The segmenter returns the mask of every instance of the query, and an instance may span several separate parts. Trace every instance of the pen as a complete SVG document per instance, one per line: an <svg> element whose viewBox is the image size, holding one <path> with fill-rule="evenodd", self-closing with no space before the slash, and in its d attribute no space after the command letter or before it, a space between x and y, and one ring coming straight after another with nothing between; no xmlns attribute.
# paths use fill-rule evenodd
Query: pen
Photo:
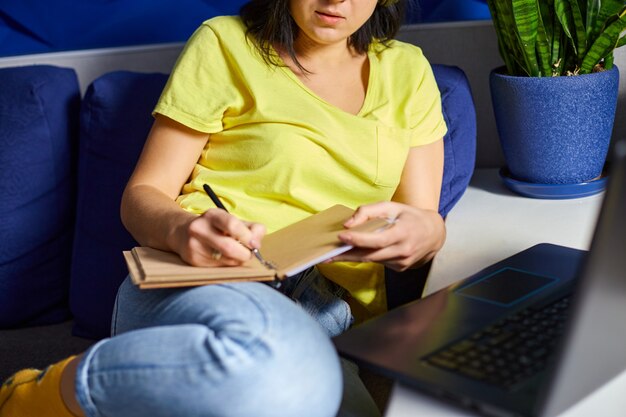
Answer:
<svg viewBox="0 0 626 417"><path fill-rule="evenodd" d="M204 183L203 188L214 204L215 204L217 208L221 209L228 213L228 211L219 198L208 184ZM271 262L264 259L260 252L257 248L250 248L245 245L259 261L265 266L272 269L276 269L276 266Z"/></svg>
<svg viewBox="0 0 626 417"><path fill-rule="evenodd" d="M211 188L208 184L204 184L203 187L205 191L216 206L216 207L225 211L228 212L228 211L219 198Z"/></svg>

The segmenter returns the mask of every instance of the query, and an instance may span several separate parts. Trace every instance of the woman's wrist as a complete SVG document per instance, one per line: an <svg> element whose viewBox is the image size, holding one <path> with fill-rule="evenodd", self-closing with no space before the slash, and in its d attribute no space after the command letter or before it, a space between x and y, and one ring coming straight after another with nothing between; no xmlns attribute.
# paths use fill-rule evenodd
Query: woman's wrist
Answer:
<svg viewBox="0 0 626 417"><path fill-rule="evenodd" d="M409 269L416 269L433 260L436 255L443 246L445 242L447 234L445 223L445 221L437 211L429 211L432 221L430 222L431 230L427 235L429 238L429 242L427 245L427 249L424 256L419 259L416 263L412 265Z"/></svg>
<svg viewBox="0 0 626 417"><path fill-rule="evenodd" d="M169 226L165 228L164 243L168 250L180 254L188 251L190 237L189 230L191 222L200 217L196 214L187 212L181 209L181 213L173 213L168 222Z"/></svg>

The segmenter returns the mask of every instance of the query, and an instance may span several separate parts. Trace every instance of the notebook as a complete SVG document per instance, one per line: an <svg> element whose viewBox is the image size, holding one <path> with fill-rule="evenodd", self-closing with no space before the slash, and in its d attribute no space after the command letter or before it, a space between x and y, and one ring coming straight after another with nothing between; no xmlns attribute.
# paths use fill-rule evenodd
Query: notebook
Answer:
<svg viewBox="0 0 626 417"><path fill-rule="evenodd" d="M394 310L350 330L333 340L341 354L419 391L484 415L501 416L555 416L626 369L626 140L616 144L608 188L589 252L550 244L539 244L501 261L458 283Z"/></svg>
<svg viewBox="0 0 626 417"><path fill-rule="evenodd" d="M264 259L275 267L267 267L254 257L241 266L201 267L192 266L184 262L177 254L146 247L137 247L123 253L133 283L141 288L156 288L189 286L242 281L278 281L294 275L310 267L351 249L353 247L340 241L336 236L344 229L343 224L355 211L343 205L336 205L268 235L262 241L261 253ZM376 218L353 228L358 231L379 231L389 226L393 222L382 218Z"/></svg>

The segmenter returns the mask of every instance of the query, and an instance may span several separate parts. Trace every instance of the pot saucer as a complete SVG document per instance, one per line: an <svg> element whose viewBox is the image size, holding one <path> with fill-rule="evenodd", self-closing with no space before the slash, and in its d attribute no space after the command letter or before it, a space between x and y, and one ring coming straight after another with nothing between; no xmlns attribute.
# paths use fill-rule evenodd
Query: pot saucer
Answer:
<svg viewBox="0 0 626 417"><path fill-rule="evenodd" d="M526 182L513 178L507 168L502 168L499 172L500 177L506 187L516 193L526 197L546 199L569 199L586 197L596 194L605 190L609 176L604 172L597 178L589 181L573 184L542 184Z"/></svg>

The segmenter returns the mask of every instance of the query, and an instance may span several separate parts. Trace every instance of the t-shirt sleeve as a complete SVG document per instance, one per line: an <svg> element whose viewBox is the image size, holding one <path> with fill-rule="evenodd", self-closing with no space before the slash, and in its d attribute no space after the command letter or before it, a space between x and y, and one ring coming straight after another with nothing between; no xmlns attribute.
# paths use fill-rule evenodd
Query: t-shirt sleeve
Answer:
<svg viewBox="0 0 626 417"><path fill-rule="evenodd" d="M415 66L418 75L417 84L417 88L412 97L412 102L409 113L411 135L410 142L410 146L416 146L425 145L436 141L442 138L447 132L447 128L442 111L441 96L431 67L424 55L420 52L417 58L419 63Z"/></svg>
<svg viewBox="0 0 626 417"><path fill-rule="evenodd" d="M228 58L228 54L221 40L210 26L205 23L197 29L187 42L173 69L173 70L152 114L162 114L191 128L206 133L215 133L223 130L223 118L228 109L238 101L236 87L237 83L233 81L231 63Z"/></svg>

